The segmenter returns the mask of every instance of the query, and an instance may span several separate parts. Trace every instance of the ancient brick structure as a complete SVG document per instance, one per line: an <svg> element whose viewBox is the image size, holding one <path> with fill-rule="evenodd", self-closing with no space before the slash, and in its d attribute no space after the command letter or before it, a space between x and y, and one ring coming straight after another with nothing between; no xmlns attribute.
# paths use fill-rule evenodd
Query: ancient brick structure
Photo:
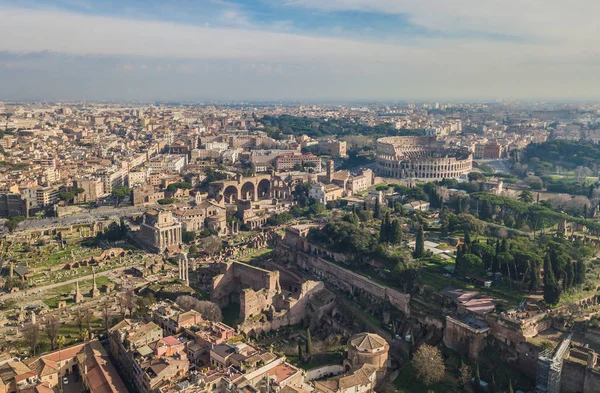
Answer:
<svg viewBox="0 0 600 393"><path fill-rule="evenodd" d="M398 178L436 179L453 178L468 174L472 169L472 154L467 149L443 148L438 145L435 137L422 137L396 136L377 139L377 170L380 176Z"/></svg>

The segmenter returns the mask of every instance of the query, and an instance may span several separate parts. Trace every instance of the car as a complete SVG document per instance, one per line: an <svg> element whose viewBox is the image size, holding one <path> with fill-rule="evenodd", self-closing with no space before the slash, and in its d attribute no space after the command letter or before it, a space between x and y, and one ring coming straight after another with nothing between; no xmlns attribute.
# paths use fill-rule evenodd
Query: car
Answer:
<svg viewBox="0 0 600 393"><path fill-rule="evenodd" d="M63 384L65 385L69 384L67 383L69 382L67 377L63 377Z"/></svg>

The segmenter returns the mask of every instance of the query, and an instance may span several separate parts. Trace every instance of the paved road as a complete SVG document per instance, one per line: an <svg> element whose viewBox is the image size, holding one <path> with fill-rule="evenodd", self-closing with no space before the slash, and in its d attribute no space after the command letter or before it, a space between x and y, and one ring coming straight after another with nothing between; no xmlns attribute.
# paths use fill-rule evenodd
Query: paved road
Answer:
<svg viewBox="0 0 600 393"><path fill-rule="evenodd" d="M107 206L96 208L87 210L81 213L59 218L45 218L31 219L24 221L18 226L18 230L23 230L40 229L64 226L66 225L89 224L99 221L103 217L117 218L141 213L154 206L127 206L118 208Z"/></svg>
<svg viewBox="0 0 600 393"><path fill-rule="evenodd" d="M495 172L496 173L510 173L510 170L507 164L508 161L505 159L496 159L494 160L475 160L475 161L487 164L492 167L492 168Z"/></svg>

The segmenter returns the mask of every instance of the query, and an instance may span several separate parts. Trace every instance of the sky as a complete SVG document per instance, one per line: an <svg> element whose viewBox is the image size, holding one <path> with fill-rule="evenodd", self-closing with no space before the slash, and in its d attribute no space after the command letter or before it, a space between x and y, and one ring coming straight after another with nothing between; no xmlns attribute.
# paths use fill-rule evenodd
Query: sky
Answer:
<svg viewBox="0 0 600 393"><path fill-rule="evenodd" d="M510 99L543 100L594 100L600 98L600 2L592 0L380 0L20 0L0 0L2 31L0 38L0 100L160 100L164 101L249 100L355 101L364 100L417 100L456 101Z"/></svg>

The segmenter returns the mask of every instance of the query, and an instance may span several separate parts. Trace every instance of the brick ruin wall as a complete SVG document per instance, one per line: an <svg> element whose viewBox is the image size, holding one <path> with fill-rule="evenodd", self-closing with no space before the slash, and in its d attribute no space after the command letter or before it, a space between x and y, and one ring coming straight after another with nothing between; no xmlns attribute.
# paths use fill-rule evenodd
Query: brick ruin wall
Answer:
<svg viewBox="0 0 600 393"><path fill-rule="evenodd" d="M243 320L264 310L269 308L273 303L273 298L279 291L279 273L275 271L270 271L242 263L237 262L225 263L221 263L221 273L214 277L211 293L211 300L221 307L226 307L232 301L238 300L240 304L240 317ZM239 293L239 299L233 299L232 294L235 294L236 298Z"/></svg>
<svg viewBox="0 0 600 393"><path fill-rule="evenodd" d="M587 368L587 365L565 359L564 361L561 376L561 393L596 393L600 391L600 370Z"/></svg>
<svg viewBox="0 0 600 393"><path fill-rule="evenodd" d="M350 293L359 290L366 292L375 298L384 301L388 301L394 306L408 316L410 313L409 302L410 304L410 295L401 293L401 292L377 283L369 279L316 256L292 249L285 244L280 243L276 249L279 256L291 262L295 262L299 267L310 272L343 290Z"/></svg>
<svg viewBox="0 0 600 393"><path fill-rule="evenodd" d="M312 296L325 288L325 284L320 281L308 281L302 284L302 290L298 297L299 298L285 299L283 293L275 297L275 305L277 310L271 315L257 320L250 319L238 326L238 330L250 336L255 336L261 333L279 329L285 326L299 324L308 316L312 316L318 319L332 310L335 304L334 302L322 305L319 309L313 311L308 307Z"/></svg>
<svg viewBox="0 0 600 393"><path fill-rule="evenodd" d="M476 361L480 351L483 349L486 343L485 340L490 332L490 328L478 329L474 328L462 322L448 316L446 319L446 324L444 332L444 344L458 353L464 356L468 356L469 360Z"/></svg>

